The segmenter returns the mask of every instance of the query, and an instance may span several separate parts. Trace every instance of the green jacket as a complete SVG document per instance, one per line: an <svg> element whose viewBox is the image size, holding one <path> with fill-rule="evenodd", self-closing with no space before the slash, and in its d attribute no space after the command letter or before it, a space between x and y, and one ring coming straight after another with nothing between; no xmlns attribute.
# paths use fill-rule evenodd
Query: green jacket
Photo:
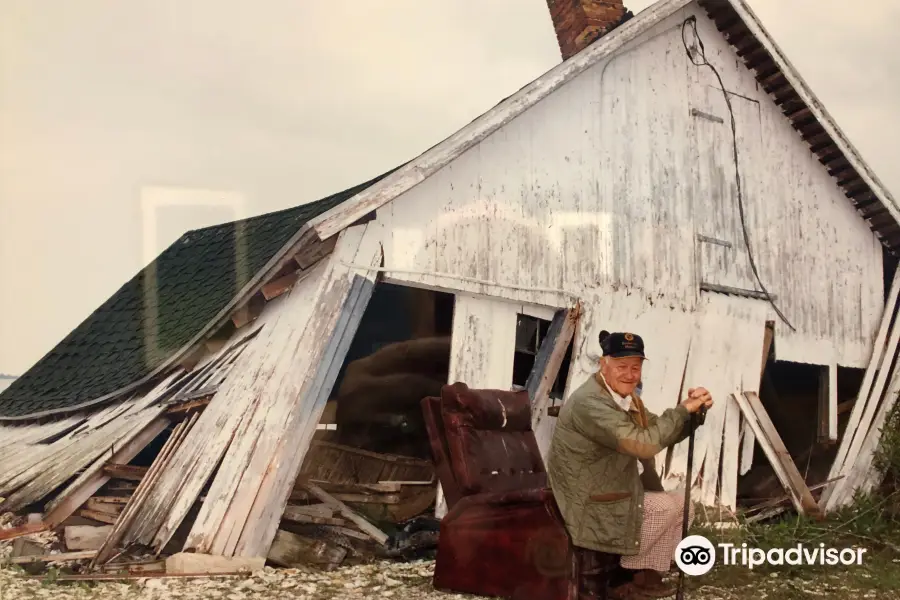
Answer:
<svg viewBox="0 0 900 600"><path fill-rule="evenodd" d="M658 416L646 411L640 398L633 394L635 408L627 412L619 406L603 383L593 375L565 401L558 416L547 462L548 479L556 500L574 544L579 547L621 555L634 555L640 551L640 534L643 518L643 496L647 482L656 479L655 491L661 491L653 465L653 459L660 451L685 439L689 434L689 413L684 406L666 410ZM638 460L644 465L644 475L638 474Z"/></svg>

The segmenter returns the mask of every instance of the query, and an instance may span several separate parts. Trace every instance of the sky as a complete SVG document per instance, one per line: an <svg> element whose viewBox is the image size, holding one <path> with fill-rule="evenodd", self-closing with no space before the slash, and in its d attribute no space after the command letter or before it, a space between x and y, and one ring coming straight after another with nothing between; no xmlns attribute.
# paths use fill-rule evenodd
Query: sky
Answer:
<svg viewBox="0 0 900 600"><path fill-rule="evenodd" d="M158 253L187 230L306 203L367 180L420 154L561 61L545 0L397 0L374 2L339 0L189 0L0 0L0 373L22 374ZM900 170L895 166L893 142L900 137L900 58L894 40L900 5L894 0L868 0L863 11L842 0L747 0L770 33L863 156L895 196L900 195ZM625 4L636 13L652 3L642 0ZM178 199L186 197L202 199L185 208Z"/></svg>

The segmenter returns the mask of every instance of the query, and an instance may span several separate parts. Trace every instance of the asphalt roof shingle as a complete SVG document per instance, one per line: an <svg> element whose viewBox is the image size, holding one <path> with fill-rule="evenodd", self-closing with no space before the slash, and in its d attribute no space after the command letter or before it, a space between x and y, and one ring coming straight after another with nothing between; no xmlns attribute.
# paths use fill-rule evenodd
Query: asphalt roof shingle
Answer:
<svg viewBox="0 0 900 600"><path fill-rule="evenodd" d="M385 177L387 173L369 181L312 203L239 221L187 232L115 293L48 353L0 394L0 418L20 417L52 411L64 411L115 392L149 375L192 339L236 297L242 288L306 222L343 202Z"/></svg>

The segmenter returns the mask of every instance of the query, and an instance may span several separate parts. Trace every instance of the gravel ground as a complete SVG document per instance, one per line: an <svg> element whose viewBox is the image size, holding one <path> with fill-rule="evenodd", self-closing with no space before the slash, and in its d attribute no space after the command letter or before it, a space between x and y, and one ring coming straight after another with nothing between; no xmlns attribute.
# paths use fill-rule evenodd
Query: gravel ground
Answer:
<svg viewBox="0 0 900 600"><path fill-rule="evenodd" d="M277 599L346 600L381 598L396 600L452 600L475 597L434 591L431 587L433 561L406 563L385 562L342 568L329 572L293 569L266 569L252 576L241 578L200 578L196 579L152 578L134 580L127 582L51 582L46 579L29 579L12 569L0 569L0 600L103 600L108 599L151 600L273 600ZM746 598L757 600L774 600L812 598L856 599L900 597L890 592L867 590L862 586L844 585L840 573L805 582L770 574L738 587L725 587L693 585L686 596L692 600L730 600Z"/></svg>

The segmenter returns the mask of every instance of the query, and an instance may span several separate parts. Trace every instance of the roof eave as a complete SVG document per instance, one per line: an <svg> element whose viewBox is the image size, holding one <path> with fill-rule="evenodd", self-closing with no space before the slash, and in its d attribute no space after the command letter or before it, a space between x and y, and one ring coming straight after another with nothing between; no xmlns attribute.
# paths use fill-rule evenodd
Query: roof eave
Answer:
<svg viewBox="0 0 900 600"><path fill-rule="evenodd" d="M882 243L892 254L900 252L900 208L893 197L861 157L859 153L765 29L758 18L744 0L698 0L698 5L702 7L762 86L809 145L811 150L834 178L849 200Z"/></svg>

